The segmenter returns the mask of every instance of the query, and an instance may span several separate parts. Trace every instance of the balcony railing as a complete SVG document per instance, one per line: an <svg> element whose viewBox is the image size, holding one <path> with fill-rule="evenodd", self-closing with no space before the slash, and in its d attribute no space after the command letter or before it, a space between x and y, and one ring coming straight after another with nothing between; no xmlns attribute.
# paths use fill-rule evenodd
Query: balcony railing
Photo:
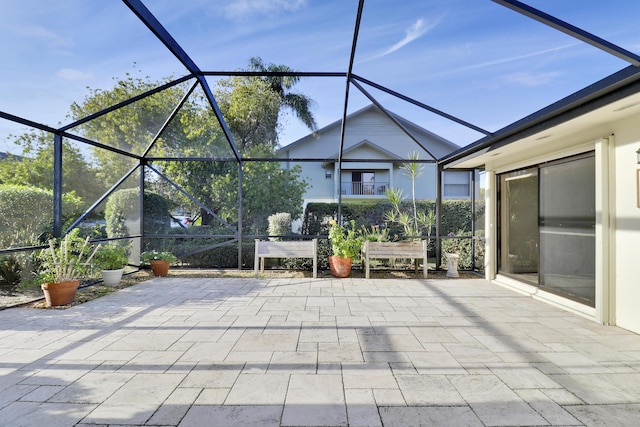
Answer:
<svg viewBox="0 0 640 427"><path fill-rule="evenodd" d="M373 183L367 182L342 182L342 195L374 196L381 197L379 196L384 196L386 191L389 186L389 182L377 182Z"/></svg>

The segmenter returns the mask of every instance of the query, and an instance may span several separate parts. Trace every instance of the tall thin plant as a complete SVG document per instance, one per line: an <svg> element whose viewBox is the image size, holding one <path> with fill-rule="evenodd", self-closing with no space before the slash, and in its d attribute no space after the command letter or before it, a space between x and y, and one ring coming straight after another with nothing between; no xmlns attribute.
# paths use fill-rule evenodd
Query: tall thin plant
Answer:
<svg viewBox="0 0 640 427"><path fill-rule="evenodd" d="M91 261L98 249L89 242L89 235L84 240L78 236L78 228L63 237L59 242L53 239L49 240L49 246L40 253L39 259L41 263L41 270L40 281L43 283L54 283L74 280L78 280L91 270Z"/></svg>
<svg viewBox="0 0 640 427"><path fill-rule="evenodd" d="M400 224L403 228L406 236L417 236L414 238L418 240L424 230L430 238L432 229L435 223L435 214L433 210L426 212L418 212L417 207L415 191L416 180L424 173L424 165L418 162L420 155L416 150L408 154L408 162L404 163L401 167L406 177L410 179L411 183L411 188L412 212L408 212L402 209L402 203L405 199L402 189L394 188L387 189L385 194L388 200L392 204L392 209L386 213L385 218L388 221Z"/></svg>

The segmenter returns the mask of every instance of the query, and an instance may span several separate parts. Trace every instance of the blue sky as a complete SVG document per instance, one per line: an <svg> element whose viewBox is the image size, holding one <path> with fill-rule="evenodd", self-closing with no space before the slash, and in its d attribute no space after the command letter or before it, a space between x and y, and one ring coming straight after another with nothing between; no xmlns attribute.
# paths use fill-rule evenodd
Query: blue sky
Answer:
<svg viewBox="0 0 640 427"><path fill-rule="evenodd" d="M354 73L492 132L629 65L621 60L488 0L366 0L355 59ZM87 87L108 89L127 73L139 73L157 79L186 74L185 69L120 1L72 0L49 2L39 0L1 1L0 38L3 42L3 57L0 69L0 110L55 127L66 122L70 103L82 101L88 92ZM352 0L142 0L203 70L232 70L245 67L251 56L260 56L267 63L284 64L301 71L343 71L347 69L358 0ZM527 0L528 4L634 52L640 52L640 36L637 32L640 2L621 0ZM483 136L371 88L367 88L385 107L462 146ZM314 112L321 127L341 118L345 85L342 78L304 79L296 88L315 100ZM308 133L292 116L285 120L280 143L284 146ZM7 142L7 134L23 132L23 127L0 118L0 151L19 152L18 148ZM370 102L353 86L350 91L349 112L356 111Z"/></svg>

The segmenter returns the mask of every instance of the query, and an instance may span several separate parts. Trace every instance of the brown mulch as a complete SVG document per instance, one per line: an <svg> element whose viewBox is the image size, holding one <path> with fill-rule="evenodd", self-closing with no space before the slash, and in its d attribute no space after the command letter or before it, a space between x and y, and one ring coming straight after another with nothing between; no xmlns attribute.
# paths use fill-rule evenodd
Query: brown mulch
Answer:
<svg viewBox="0 0 640 427"><path fill-rule="evenodd" d="M124 276L117 287L109 287L101 285L100 282L79 288L73 303L65 306L54 307L57 309L64 309L90 301L153 278L153 276L149 270L141 270ZM31 287L8 294L0 292L0 309L22 306L37 308L47 308L44 301L42 292L39 287ZM169 271L168 277L207 278L253 278L253 270L219 269L210 270L174 268ZM370 278L375 279L423 279L422 270L416 274L413 270L393 270L382 269L371 271ZM312 273L305 271L295 271L279 269L269 269L259 274L260 278L293 278L312 277ZM428 273L428 279L438 279L457 280L446 276L446 271L430 271ZM470 278L477 279L483 276L472 272L459 272L461 280ZM364 271L358 270L352 270L351 278L364 278ZM318 271L318 278L331 278L331 271Z"/></svg>

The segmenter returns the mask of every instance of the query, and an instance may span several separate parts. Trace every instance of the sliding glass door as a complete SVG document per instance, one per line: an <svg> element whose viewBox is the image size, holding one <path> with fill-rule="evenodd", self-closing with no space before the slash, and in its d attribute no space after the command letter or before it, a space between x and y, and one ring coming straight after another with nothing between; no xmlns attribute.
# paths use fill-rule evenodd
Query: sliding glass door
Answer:
<svg viewBox="0 0 640 427"><path fill-rule="evenodd" d="M590 156L553 163L540 167L540 286L564 294L571 296L580 301L594 304L595 298L595 156Z"/></svg>
<svg viewBox="0 0 640 427"><path fill-rule="evenodd" d="M500 196L499 249L498 268L500 273L508 275L541 288L593 306L595 302L595 159L593 153L570 158L500 175L499 188Z"/></svg>
<svg viewBox="0 0 640 427"><path fill-rule="evenodd" d="M538 244L539 240L538 217L538 168L532 168L501 175L501 221L500 268L503 272L519 276L520 280L538 284L538 261L539 255Z"/></svg>

